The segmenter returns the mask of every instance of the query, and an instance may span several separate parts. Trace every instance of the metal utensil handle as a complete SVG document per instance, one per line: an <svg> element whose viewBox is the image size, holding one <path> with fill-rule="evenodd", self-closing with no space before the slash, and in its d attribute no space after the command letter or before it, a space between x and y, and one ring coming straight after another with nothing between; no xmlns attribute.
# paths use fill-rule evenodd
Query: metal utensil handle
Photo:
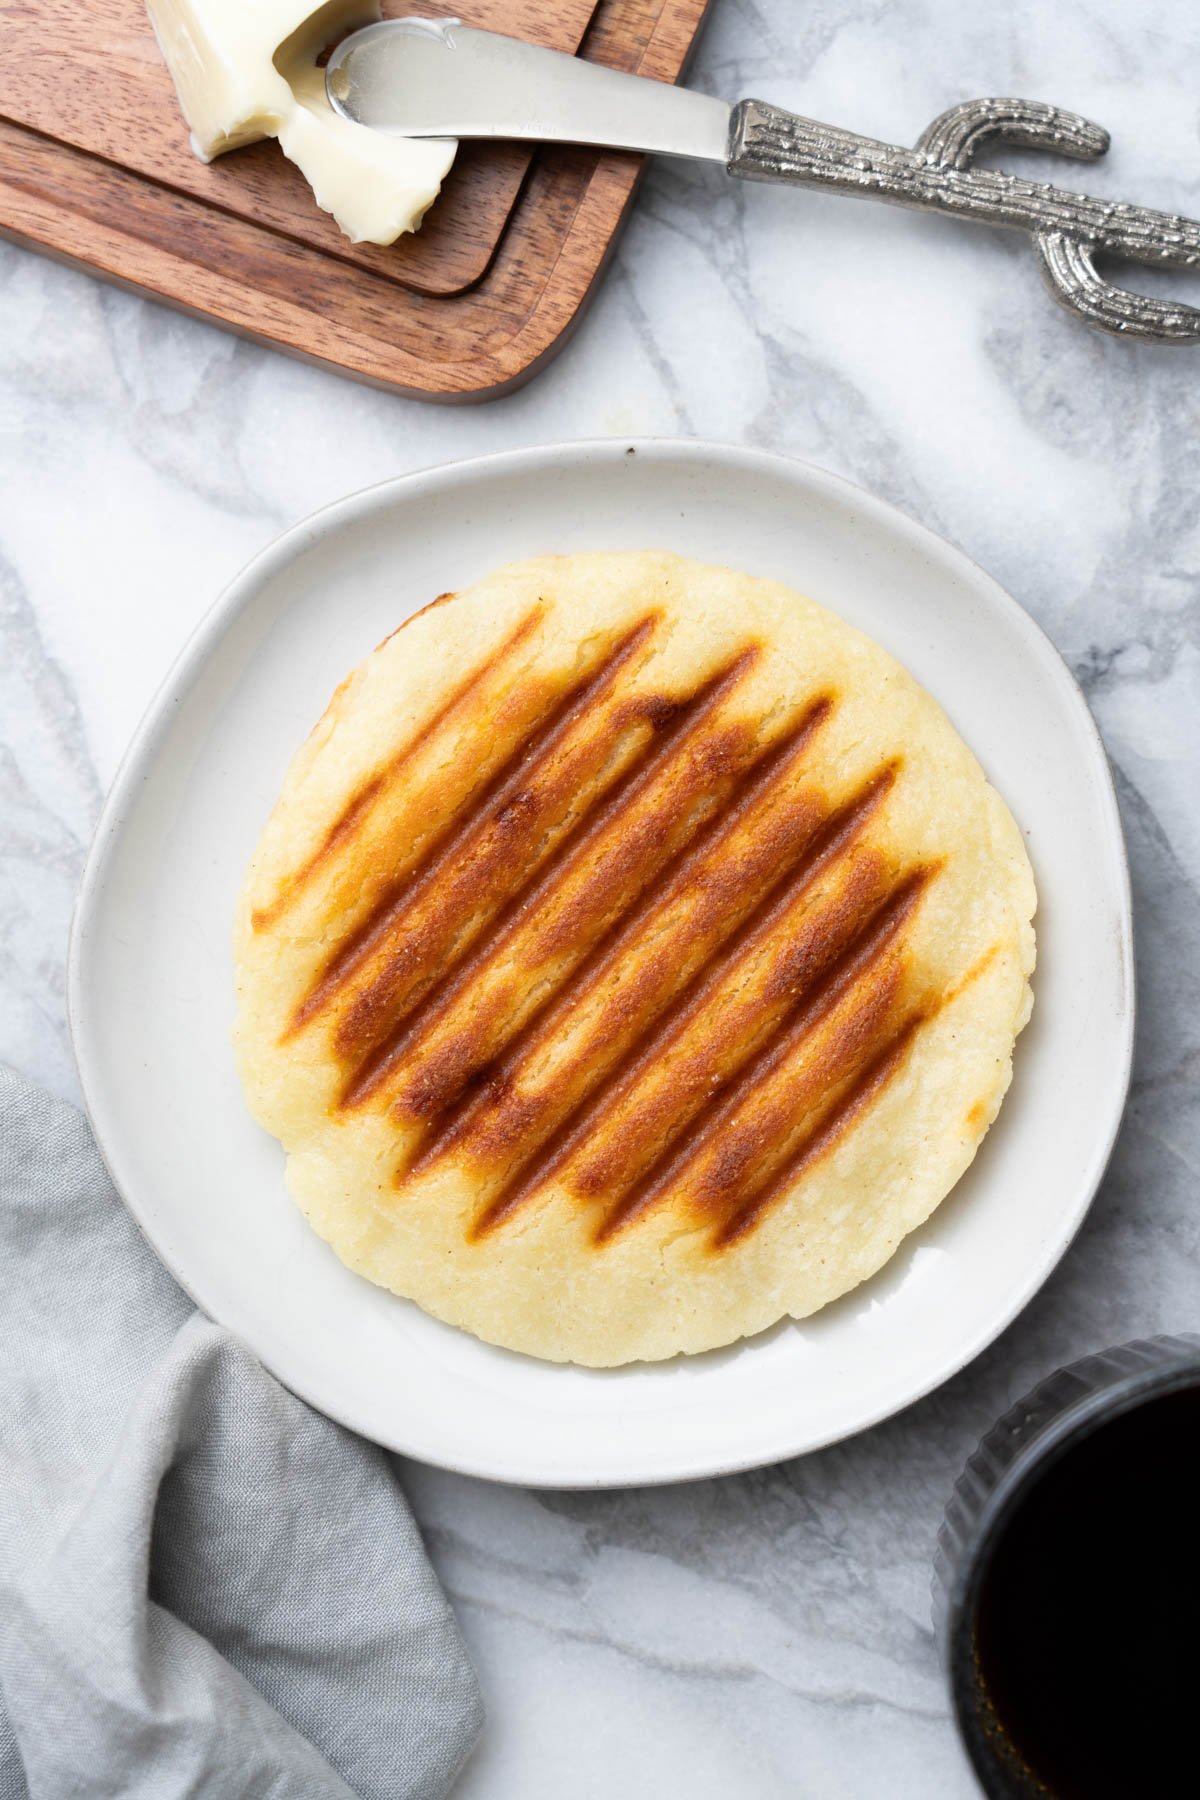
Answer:
<svg viewBox="0 0 1200 1800"><path fill-rule="evenodd" d="M893 146L802 117L756 100L741 101L733 111L728 169L738 177L820 187L1031 232L1052 292L1063 305L1095 325L1123 336L1159 342L1200 342L1200 308L1139 294L1101 278L1092 259L1099 252L1132 262L1200 268L1200 223L1144 208L1094 198L995 171L971 169L971 158L983 144L997 140L1089 161L1104 154L1110 144L1107 131L1079 116L1039 102L992 98L965 102L940 115L912 148Z"/></svg>

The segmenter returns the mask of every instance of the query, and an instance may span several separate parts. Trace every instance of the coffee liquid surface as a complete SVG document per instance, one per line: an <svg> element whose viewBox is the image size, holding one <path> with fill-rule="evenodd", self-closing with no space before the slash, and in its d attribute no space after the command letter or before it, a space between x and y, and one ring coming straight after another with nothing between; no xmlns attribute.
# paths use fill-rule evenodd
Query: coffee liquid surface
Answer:
<svg viewBox="0 0 1200 1800"><path fill-rule="evenodd" d="M1029 1788L1060 1800L1178 1800L1200 1793L1196 1719L1200 1695L1200 1389L1161 1397L1111 1421L1066 1454L1036 1483L1002 1534L985 1575L977 1621L976 1649L982 1685L1001 1727L1034 1779Z"/></svg>

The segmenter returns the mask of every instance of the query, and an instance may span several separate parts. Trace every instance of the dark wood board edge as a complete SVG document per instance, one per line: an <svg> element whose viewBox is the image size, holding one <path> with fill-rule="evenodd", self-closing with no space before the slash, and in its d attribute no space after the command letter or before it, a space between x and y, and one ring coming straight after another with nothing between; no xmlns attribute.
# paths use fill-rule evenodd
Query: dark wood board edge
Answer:
<svg viewBox="0 0 1200 1800"><path fill-rule="evenodd" d="M480 400L514 390L555 354L598 280L631 203L639 172L636 158L602 158L586 188L534 306L507 335L461 355L430 362L379 335L340 328L315 331L312 309L276 298L264 325L262 293L247 289L236 273L228 278L211 269L198 269L160 242L122 232L100 218L111 186L134 183L145 222L152 226L156 201L172 215L179 208L211 210L79 153L40 146L44 159L69 165L73 185L97 183L92 217L64 210L61 183L52 202L11 177L0 132L0 236L98 276L119 287L318 366L411 397L450 403ZM423 314L462 304L407 296L389 283L386 303L388 322L399 335L421 331ZM251 258L256 234L267 238L276 258L281 248L277 235L227 217L221 221L225 237L245 238ZM342 264L339 284L352 303L366 286L361 271ZM302 246L283 245L301 260L308 255ZM320 336L329 339L329 349L313 347Z"/></svg>
<svg viewBox="0 0 1200 1800"><path fill-rule="evenodd" d="M282 272L303 289L302 270L313 271L311 252L245 220L222 215L218 227L233 249L230 274L171 250L170 243L212 230L214 210L112 164L5 123L0 126L0 235L241 336L388 391L439 402L475 401L514 391L564 345L594 290L629 211L641 171L637 157L553 151L536 158L488 276L470 294L450 301L399 291L389 282L385 301L365 291L383 284L346 263L320 269L324 313L278 292L267 296L247 285L244 272L269 255L278 287ZM539 217L539 190L546 194L572 157L580 196L546 263L533 303L513 310L511 276L524 251L515 222L525 207ZM408 333L432 352L435 337L445 346L447 317L465 350L419 357L395 341ZM689 57L712 0L707 0L689 38ZM349 321L355 313L375 329L356 329ZM180 238L181 212L193 214ZM335 331L327 312L340 306ZM580 159L592 167L580 183Z"/></svg>

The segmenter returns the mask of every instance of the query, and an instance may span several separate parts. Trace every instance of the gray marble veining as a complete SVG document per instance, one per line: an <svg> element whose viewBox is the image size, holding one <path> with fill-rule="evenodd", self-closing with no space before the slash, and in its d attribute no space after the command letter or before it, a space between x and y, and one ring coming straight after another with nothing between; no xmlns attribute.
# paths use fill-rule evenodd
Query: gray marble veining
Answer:
<svg viewBox="0 0 1200 1800"><path fill-rule="evenodd" d="M1114 762L1130 847L1137 909L1141 1025L1133 1096L1109 1174L1083 1232L1051 1281L999 1343L938 1393L862 1438L779 1468L678 1489L591 1495L529 1495L409 1465L404 1475L477 1656L492 1716L484 1745L461 1785L463 1800L688 1793L698 1800L968 1800L975 1791L948 1722L929 1626L928 1571L943 1499L972 1442L1005 1404L1059 1362L1126 1337L1197 1327L1200 1288L1200 354L1106 340L1048 308L1023 245L997 233L727 181L718 170L655 167L596 307L563 357L520 394L479 409L436 410L345 384L0 245L0 1058L73 1093L63 1005L63 950L69 910L103 789L146 702L185 636L231 573L283 526L349 489L431 461L564 436L679 432L765 445L836 468L944 533L995 574L1050 632L1085 687ZM719 0L690 79L716 93L748 92L900 142L951 102L978 92L1023 92L1105 121L1115 145L1088 188L1195 215L1200 205L1200 19L1185 0L996 7L981 0ZM881 263L892 301L881 331L877 303Z"/></svg>

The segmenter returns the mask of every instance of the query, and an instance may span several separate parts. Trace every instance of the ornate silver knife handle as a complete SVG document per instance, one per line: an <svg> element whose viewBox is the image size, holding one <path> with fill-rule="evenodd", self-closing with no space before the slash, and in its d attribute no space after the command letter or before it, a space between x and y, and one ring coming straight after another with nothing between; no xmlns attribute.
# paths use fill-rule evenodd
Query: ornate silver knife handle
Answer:
<svg viewBox="0 0 1200 1800"><path fill-rule="evenodd" d="M1200 342L1200 308L1136 293L1100 276L1095 257L1200 269L1200 224L1185 219L971 166L976 152L991 139L1086 160L1105 154L1108 132L1081 117L1046 104L1009 98L966 101L938 117L912 148L891 146L749 99L732 107L717 98L451 21L407 18L369 25L344 40L329 57L325 85L333 108L358 124L413 137L496 138L593 145L695 158L724 165L735 176L824 188L1031 232L1052 291L1068 309L1092 324L1129 338L1168 342Z"/></svg>
<svg viewBox="0 0 1200 1800"><path fill-rule="evenodd" d="M997 140L1087 161L1102 156L1109 146L1109 133L1084 118L1042 103L1002 97L964 102L936 118L911 149L889 145L799 116L756 100L744 100L733 109L728 171L744 178L812 186L1028 231L1033 235L1050 288L1061 304L1096 326L1129 338L1178 343L1200 341L1200 308L1137 293L1104 279L1094 266L1097 253L1142 264L1200 268L1200 223L1128 204L1102 200L995 171L972 169L972 157L986 142Z"/></svg>

